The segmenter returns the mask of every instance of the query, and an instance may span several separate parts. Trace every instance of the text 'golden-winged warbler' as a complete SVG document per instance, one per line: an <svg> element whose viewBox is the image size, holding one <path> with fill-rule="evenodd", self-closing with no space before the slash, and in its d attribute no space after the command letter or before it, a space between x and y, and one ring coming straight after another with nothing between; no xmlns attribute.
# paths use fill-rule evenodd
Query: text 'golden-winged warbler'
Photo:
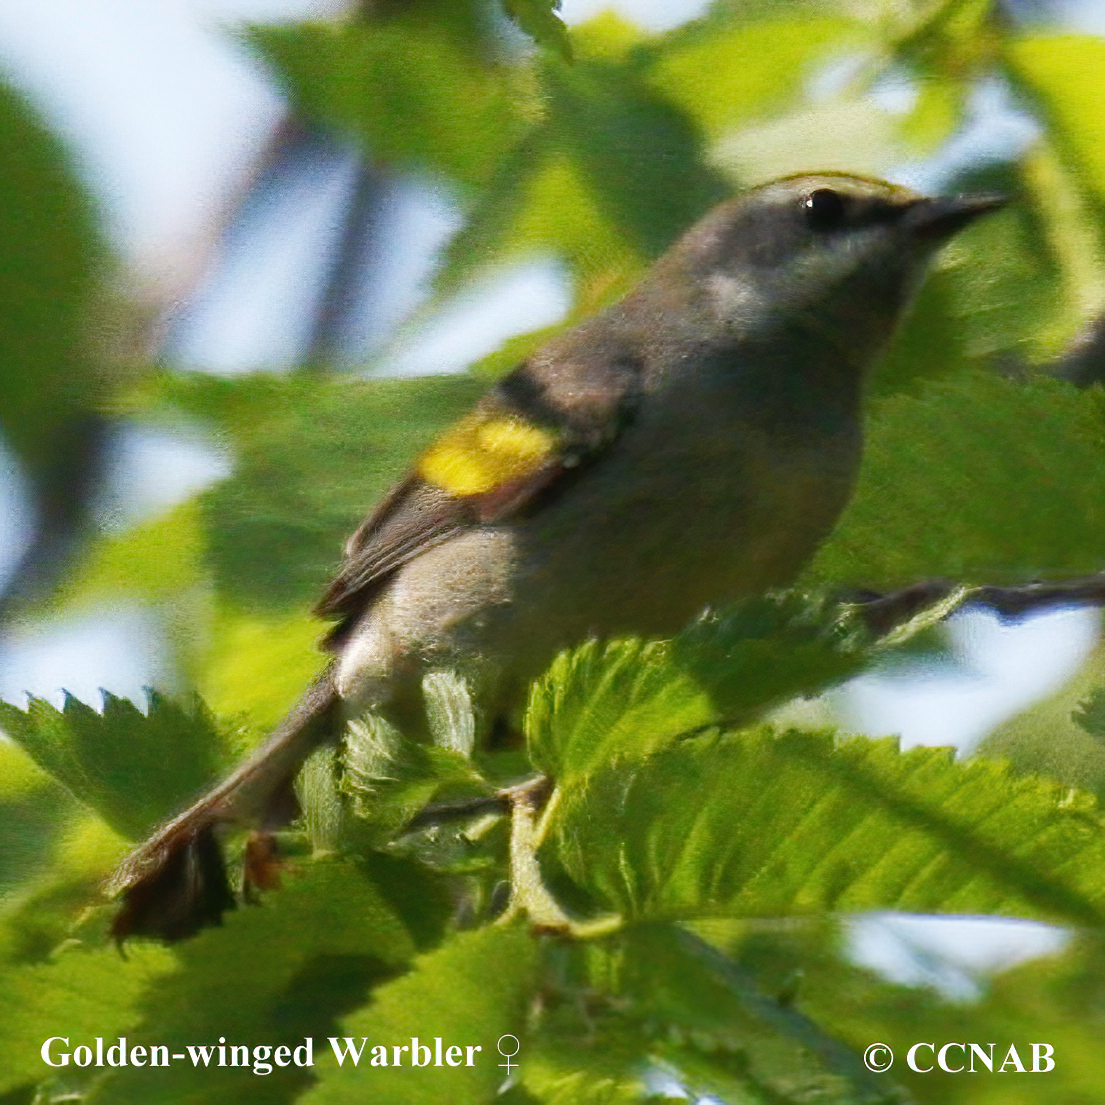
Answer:
<svg viewBox="0 0 1105 1105"><path fill-rule="evenodd" d="M324 642L334 660L277 731L233 775L141 846L116 875L127 899L113 930L119 938L135 932L177 938L217 919L232 902L214 829L222 821L274 828L292 815L291 782L313 747L340 734L344 721L369 709L382 712L408 734L425 730L421 679L431 671L454 670L466 679L484 727L509 711L559 650L594 635L671 636L704 608L788 584L834 524L850 496L861 454L861 397L865 374L887 341L934 253L955 231L1001 203L995 196L929 198L877 181L821 173L776 181L721 204L688 231L623 301L551 342L491 389L473 411L439 438L349 540L341 569L317 609L339 620Z"/></svg>

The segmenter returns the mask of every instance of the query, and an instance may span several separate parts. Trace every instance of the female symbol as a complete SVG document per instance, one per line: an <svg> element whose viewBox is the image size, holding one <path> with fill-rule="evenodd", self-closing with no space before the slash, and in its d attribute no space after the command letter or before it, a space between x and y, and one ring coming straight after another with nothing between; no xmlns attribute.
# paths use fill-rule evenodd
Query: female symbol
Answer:
<svg viewBox="0 0 1105 1105"><path fill-rule="evenodd" d="M511 1058L518 1053L520 1046L520 1042L517 1037L511 1034L504 1034L499 1039L497 1043L497 1049L502 1056L506 1058L506 1062L498 1066L506 1068L507 1075L509 1076L513 1067L521 1064L511 1063ZM504 1050L503 1045L504 1041L513 1041L513 1050Z"/></svg>

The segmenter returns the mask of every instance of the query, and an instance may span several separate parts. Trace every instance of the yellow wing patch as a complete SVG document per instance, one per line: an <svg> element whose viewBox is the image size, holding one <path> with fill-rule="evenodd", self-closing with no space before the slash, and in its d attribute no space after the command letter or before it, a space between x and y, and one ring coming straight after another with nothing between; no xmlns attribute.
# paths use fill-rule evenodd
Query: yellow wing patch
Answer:
<svg viewBox="0 0 1105 1105"><path fill-rule="evenodd" d="M474 413L447 431L423 454L417 466L417 473L426 481L458 496L467 496L485 493L522 479L542 467L559 446L556 432L510 416Z"/></svg>

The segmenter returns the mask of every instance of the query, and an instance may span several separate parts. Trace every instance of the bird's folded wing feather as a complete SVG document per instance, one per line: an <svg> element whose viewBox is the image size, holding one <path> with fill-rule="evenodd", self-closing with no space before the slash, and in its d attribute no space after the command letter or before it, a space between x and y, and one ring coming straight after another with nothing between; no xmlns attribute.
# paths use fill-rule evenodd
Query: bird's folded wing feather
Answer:
<svg viewBox="0 0 1105 1105"><path fill-rule="evenodd" d="M393 572L428 549L473 526L505 522L535 508L545 495L582 471L614 439L630 413L639 388L640 366L627 356L609 359L597 373L593 365L565 361L553 375L537 374L525 364L496 386L472 413L446 431L420 457L413 472L392 491L347 541L344 561L326 594L315 608L316 614L343 618L324 643L333 650L340 647L346 627L367 608Z"/></svg>

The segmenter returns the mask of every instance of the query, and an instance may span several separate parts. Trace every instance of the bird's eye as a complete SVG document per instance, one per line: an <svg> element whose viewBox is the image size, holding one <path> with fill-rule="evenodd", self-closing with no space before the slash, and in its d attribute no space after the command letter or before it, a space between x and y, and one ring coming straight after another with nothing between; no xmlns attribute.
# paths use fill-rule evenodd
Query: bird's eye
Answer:
<svg viewBox="0 0 1105 1105"><path fill-rule="evenodd" d="M803 207L808 225L815 230L829 230L837 228L842 222L845 212L844 201L836 191L828 188L821 188L813 191L804 199Z"/></svg>

